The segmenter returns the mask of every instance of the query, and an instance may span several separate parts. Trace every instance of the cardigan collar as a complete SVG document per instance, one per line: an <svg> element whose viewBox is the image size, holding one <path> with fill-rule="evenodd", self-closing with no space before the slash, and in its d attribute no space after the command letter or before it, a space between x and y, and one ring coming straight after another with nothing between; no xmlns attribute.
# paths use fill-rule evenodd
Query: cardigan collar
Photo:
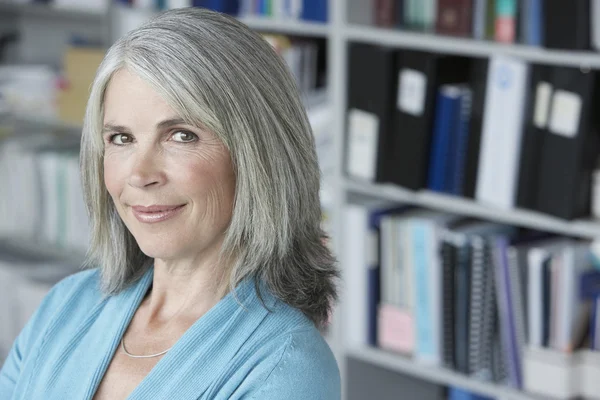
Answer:
<svg viewBox="0 0 600 400"><path fill-rule="evenodd" d="M253 333L269 312L262 304L256 292L253 278L245 278L234 291L229 293L191 326L167 353L159 361L127 399L134 400L153 398L196 399L206 391L244 344L250 340ZM54 398L51 393L60 393L68 387L72 398L92 399L110 363L123 335L152 283L153 266L134 284L117 295L106 298L94 307L73 336L59 349L52 349L53 357L46 361L53 364L54 373L46 386L50 391L45 398ZM277 302L262 283L261 294L265 305L271 310ZM79 371L86 370L79 382L71 382L69 374L70 369Z"/></svg>

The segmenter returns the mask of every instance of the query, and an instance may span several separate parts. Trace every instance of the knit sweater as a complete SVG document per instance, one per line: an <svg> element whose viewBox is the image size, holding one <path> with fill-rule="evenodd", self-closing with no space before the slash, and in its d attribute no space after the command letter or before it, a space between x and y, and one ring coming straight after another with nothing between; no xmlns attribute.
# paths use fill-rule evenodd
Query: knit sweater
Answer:
<svg viewBox="0 0 600 400"><path fill-rule="evenodd" d="M267 291L261 291L264 305L260 301L253 282L248 279L236 287L237 301L231 292L192 325L127 398L131 400L152 399L182 400L186 399L337 400L341 398L339 371L331 350L311 321L303 313L279 300ZM119 346L120 340L152 282L153 272L151 267L141 279L117 295L104 297L100 291L99 271L95 269L74 274L55 285L17 338L0 373L0 400L19 399L35 400L92 399L106 371L115 351L122 351Z"/></svg>

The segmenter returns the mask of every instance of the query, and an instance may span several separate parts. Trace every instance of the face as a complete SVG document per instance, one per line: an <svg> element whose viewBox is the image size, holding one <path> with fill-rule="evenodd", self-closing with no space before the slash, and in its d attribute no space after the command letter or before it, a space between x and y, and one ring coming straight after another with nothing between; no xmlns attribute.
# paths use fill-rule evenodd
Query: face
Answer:
<svg viewBox="0 0 600 400"><path fill-rule="evenodd" d="M120 216L144 253L150 257L168 260L202 257L218 250L224 233L230 221L235 188L235 180L229 152L215 134L207 130L185 124L177 113L146 83L136 75L124 69L117 72L112 78L105 94L103 139L105 147L104 158L104 172L105 184Z"/></svg>

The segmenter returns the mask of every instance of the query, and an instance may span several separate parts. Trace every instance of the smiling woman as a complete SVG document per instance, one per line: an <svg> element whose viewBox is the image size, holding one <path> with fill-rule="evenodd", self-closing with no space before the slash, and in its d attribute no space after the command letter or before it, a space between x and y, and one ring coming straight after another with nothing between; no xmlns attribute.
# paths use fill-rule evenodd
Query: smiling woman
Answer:
<svg viewBox="0 0 600 400"><path fill-rule="evenodd" d="M166 260L177 259L178 270L202 270L222 275L204 280L216 284L216 278L222 278L228 269L222 265L216 271L210 266L219 264L217 257L231 217L235 192L235 176L228 150L220 139L209 130L186 124L158 93L140 77L125 69L117 72L110 80L105 95L103 134L104 140L104 181L118 214L144 254L155 259Z"/></svg>
<svg viewBox="0 0 600 400"><path fill-rule="evenodd" d="M340 377L334 357L318 330L326 324L336 297L337 270L320 227L319 172L312 133L291 73L266 41L233 18L199 8L168 11L120 39L107 54L96 75L88 103L82 142L82 179L92 227L88 269L64 280L54 287L19 336L0 374L0 399L340 399Z"/></svg>

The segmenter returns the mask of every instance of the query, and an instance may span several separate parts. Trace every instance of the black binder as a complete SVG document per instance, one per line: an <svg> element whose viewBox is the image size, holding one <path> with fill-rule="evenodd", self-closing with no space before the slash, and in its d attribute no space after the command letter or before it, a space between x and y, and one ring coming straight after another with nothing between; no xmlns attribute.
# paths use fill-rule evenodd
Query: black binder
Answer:
<svg viewBox="0 0 600 400"><path fill-rule="evenodd" d="M422 111L417 114L407 112L398 106L398 98L393 102L396 106L393 121L394 137L393 144L394 148L393 173L391 177L392 182L409 189L418 190L427 186L430 144L434 120L436 93L440 85L448 83L463 83L468 81L470 60L466 57L450 56L411 50L402 50L397 53L397 73L398 77L403 71L413 71L424 74L426 81L424 85L424 98ZM400 95L402 89L402 83L399 79L396 92ZM418 97L422 94L418 94L414 97Z"/></svg>
<svg viewBox="0 0 600 400"><path fill-rule="evenodd" d="M535 123L536 104L545 100L537 97L538 85L545 83L551 84L551 67L534 63L531 67L531 75L529 89L528 109L526 114L522 138L516 204L519 208L534 209L536 202L536 197L538 189L538 180L541 151L545 135L545 126L540 126ZM552 99L551 94L548 100ZM549 116L550 115L546 115L546 120Z"/></svg>
<svg viewBox="0 0 600 400"><path fill-rule="evenodd" d="M574 50L586 50L590 48L590 30L591 26L590 21L590 0L544 0L544 30L545 46L551 48Z"/></svg>
<svg viewBox="0 0 600 400"><path fill-rule="evenodd" d="M485 103L487 86L488 64L488 59L472 59L469 83L473 94L472 101L471 118L466 160L464 185L463 192L465 197L474 198L476 189L479 160L481 135L485 108Z"/></svg>
<svg viewBox="0 0 600 400"><path fill-rule="evenodd" d="M394 106L395 90L397 83L397 75L395 65L395 50L383 47L359 43L350 43L349 48L348 64L349 68L348 79L348 99L347 110L358 109L375 114L379 120L379 125L376 163L377 161L375 182L386 182L390 180L390 175L393 171L391 155L392 145L391 125ZM346 150L349 145L349 137L347 137ZM348 157L348 150L345 155Z"/></svg>
<svg viewBox="0 0 600 400"><path fill-rule="evenodd" d="M552 74L552 82L554 89L554 98L560 90L576 94L581 97L581 109L576 130L576 134L572 137L551 132L551 126L547 127L543 141L540 159L536 210L566 219L572 219L589 215L590 205L591 177L599 151L598 130L598 114L596 110L598 93L597 71L583 71L578 68L554 67Z"/></svg>

